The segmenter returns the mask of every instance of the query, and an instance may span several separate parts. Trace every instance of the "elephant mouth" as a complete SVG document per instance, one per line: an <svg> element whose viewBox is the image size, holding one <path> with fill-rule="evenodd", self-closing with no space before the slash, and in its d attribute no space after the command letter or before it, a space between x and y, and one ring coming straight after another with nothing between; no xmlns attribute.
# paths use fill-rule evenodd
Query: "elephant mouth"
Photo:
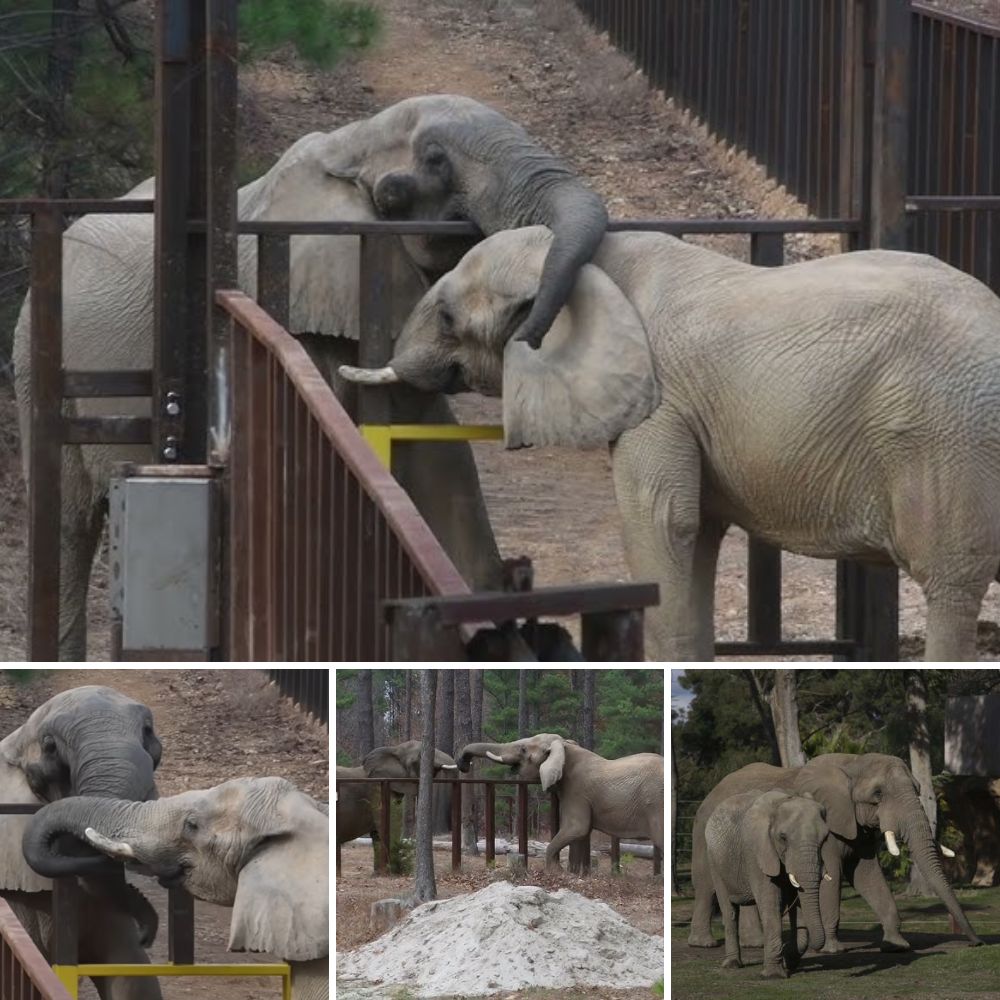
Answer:
<svg viewBox="0 0 1000 1000"><path fill-rule="evenodd" d="M156 876L160 886L166 889L181 888L185 882L189 869L188 865L180 864L169 869L156 872Z"/></svg>

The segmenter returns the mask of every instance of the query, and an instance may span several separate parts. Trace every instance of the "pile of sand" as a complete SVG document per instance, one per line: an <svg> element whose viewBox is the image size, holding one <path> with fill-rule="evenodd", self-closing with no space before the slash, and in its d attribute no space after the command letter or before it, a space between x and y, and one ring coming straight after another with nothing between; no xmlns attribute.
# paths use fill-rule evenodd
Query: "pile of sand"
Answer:
<svg viewBox="0 0 1000 1000"><path fill-rule="evenodd" d="M635 929L606 904L565 889L551 893L539 887L497 882L476 893L420 905L384 936L355 950L337 955L338 996L377 996L372 984L384 985L387 996L391 987L406 986L415 997L426 998L444 995L478 995L533 987L612 986L620 988L648 986L664 975L664 940Z"/></svg>

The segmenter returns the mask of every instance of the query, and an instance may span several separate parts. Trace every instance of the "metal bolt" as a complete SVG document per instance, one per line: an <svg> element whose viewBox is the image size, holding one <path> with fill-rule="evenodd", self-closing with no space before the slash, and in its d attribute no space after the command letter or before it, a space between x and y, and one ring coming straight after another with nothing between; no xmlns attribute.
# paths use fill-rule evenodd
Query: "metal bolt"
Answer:
<svg viewBox="0 0 1000 1000"><path fill-rule="evenodd" d="M174 417L178 416L181 410L179 393L173 391L169 391L166 396L165 410L168 415Z"/></svg>
<svg viewBox="0 0 1000 1000"><path fill-rule="evenodd" d="M165 461L175 461L178 456L178 438L171 436L167 438L162 454Z"/></svg>

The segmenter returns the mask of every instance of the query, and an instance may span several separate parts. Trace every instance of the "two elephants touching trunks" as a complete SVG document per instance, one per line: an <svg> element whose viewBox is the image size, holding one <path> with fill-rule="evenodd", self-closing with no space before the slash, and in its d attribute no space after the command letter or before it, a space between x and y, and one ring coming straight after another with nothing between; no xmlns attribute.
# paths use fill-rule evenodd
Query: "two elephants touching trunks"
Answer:
<svg viewBox="0 0 1000 1000"><path fill-rule="evenodd" d="M82 963L149 964L145 948L157 934L157 912L125 878L123 865L157 877L165 887L184 886L194 897L233 908L229 944L230 950L267 951L291 963L294 1000L321 1000L328 995L328 817L324 807L282 778L247 778L159 799L153 777L162 755L149 708L107 687L80 687L55 696L37 709L21 727L0 742L0 801L43 804L34 816L0 815L0 890L43 954L51 950L51 878L76 874L80 883L79 958ZM155 977L97 977L93 980L102 1000L159 1000L162 994Z"/></svg>
<svg viewBox="0 0 1000 1000"><path fill-rule="evenodd" d="M439 750L435 751L435 778L455 769L468 773L474 757L508 765L519 778L541 781L542 790L556 793L560 808L560 828L546 849L546 868L558 870L560 850L596 829L616 838L649 838L662 852L663 846L664 757L649 752L612 760L606 759L557 734L540 734L507 743L473 743L460 748L454 760ZM411 741L395 747L381 747L368 754L360 768L337 768L337 777L419 777L420 741ZM345 784L338 790L336 834L338 845L367 833L378 825L371 798L372 786ZM411 785L389 786L393 795L400 796Z"/></svg>
<svg viewBox="0 0 1000 1000"><path fill-rule="evenodd" d="M554 234L538 293L519 319L519 337L536 344L568 298L578 269L589 259L604 233L607 219L603 203L567 167L501 114L469 98L445 94L406 99L371 117L327 133L313 132L294 143L270 170L238 191L240 220L367 221L379 219L468 220L484 235L517 226L543 224ZM150 215L91 215L74 222L64 237L63 311L65 367L72 370L150 369L153 355L154 231ZM293 236L290 242L290 332L297 334L338 396L349 405L352 388L335 374L339 363L358 361L360 239L349 236ZM501 561L482 499L471 451L466 443L418 443L403 448L394 472L471 586L501 589ZM65 448L63 481L60 657L77 661L86 657L86 595L93 558L103 525L111 466L114 461L149 461L148 448L74 445ZM415 303L430 282L456 265L472 242L464 236L403 237L407 273L394 293ZM15 381L26 479L28 467L31 396L30 301L25 299L14 335ZM395 420L406 423L454 421L444 397L401 391L395 401ZM148 414L146 401L77 399L67 404L76 415ZM239 285L252 295L256 286L256 240L250 236L239 239ZM156 183L151 177L134 188L125 198L153 198Z"/></svg>
<svg viewBox="0 0 1000 1000"><path fill-rule="evenodd" d="M783 768L761 763L747 765L720 781L700 805L694 822L692 873L695 901L688 944L694 947L715 947L710 925L713 896L718 896L726 925L727 963L739 955L729 949L734 917L730 906L756 900L765 932L765 974L781 974L780 920L769 919L778 896L794 898L786 877L792 873L808 892L804 897L810 945L830 954L844 950L839 935L841 879L853 885L873 910L882 926L882 950L903 951L910 947L900 933L899 914L877 857L883 839L890 853L899 854L899 841L908 845L911 859L972 945L983 944L973 930L943 872L937 845L919 799L919 786L904 762L893 755L873 754L820 754L801 767ZM813 857L818 848L826 878L820 879L814 866L801 878L786 858L782 870L760 862L762 876L754 890L763 893L766 903L742 886L742 892L728 891L733 879L726 866L734 851L755 852L754 824L733 818L784 806L802 799L810 802L811 819L792 825L801 833L807 830L806 847ZM815 890L818 885L820 925L816 926ZM816 824L816 813L821 813L823 829Z"/></svg>

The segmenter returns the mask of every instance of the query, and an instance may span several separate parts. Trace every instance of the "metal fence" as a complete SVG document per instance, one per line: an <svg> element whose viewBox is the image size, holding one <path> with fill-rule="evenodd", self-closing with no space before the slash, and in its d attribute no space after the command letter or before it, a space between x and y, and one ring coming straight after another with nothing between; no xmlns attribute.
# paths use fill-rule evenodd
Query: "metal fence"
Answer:
<svg viewBox="0 0 1000 1000"><path fill-rule="evenodd" d="M325 669L273 669L268 671L269 677L278 687L282 694L290 699L304 710L309 712L325 726L328 722L329 690L329 671Z"/></svg>
<svg viewBox="0 0 1000 1000"><path fill-rule="evenodd" d="M70 995L14 914L6 900L0 898L0 996L5 1000L70 1000Z"/></svg>

